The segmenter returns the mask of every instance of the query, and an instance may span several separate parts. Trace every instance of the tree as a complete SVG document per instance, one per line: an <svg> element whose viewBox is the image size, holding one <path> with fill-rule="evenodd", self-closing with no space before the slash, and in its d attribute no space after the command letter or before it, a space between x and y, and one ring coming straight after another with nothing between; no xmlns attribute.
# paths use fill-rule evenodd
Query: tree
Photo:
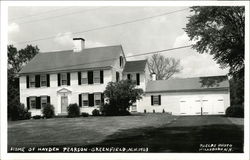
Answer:
<svg viewBox="0 0 250 160"><path fill-rule="evenodd" d="M18 73L26 63L32 59L39 51L38 47L37 46L27 45L24 49L18 50L17 49L17 48L12 45L8 45L8 118L10 119L12 119L19 113L15 113L19 111L18 110L17 108L19 103L19 82Z"/></svg>
<svg viewBox="0 0 250 160"><path fill-rule="evenodd" d="M170 78L173 74L178 73L182 70L182 67L180 65L180 61L179 59L171 58L166 58L163 56L159 54L155 54L148 60L147 64L149 71L151 74L154 73L156 74L156 78L157 80L161 80Z"/></svg>
<svg viewBox="0 0 250 160"><path fill-rule="evenodd" d="M238 99L236 103L244 102L244 64L245 32L245 8L241 6L209 6L211 7L203 6L194 6L196 7L191 7L191 12L195 13L189 17L189 21L186 25L186 28L184 29L188 35L190 39L197 42L191 47L195 49L200 53L207 53L213 56L213 59L219 64L221 68L225 68L229 67L229 74L232 78L230 85L231 89L231 94L237 97L231 97L232 100ZM232 85L232 81L236 82L240 82L237 87Z"/></svg>
<svg viewBox="0 0 250 160"><path fill-rule="evenodd" d="M195 40L196 42L192 47L200 53L208 53L213 56L214 60L223 68L230 67L230 74L235 74L242 71L244 67L244 48L245 44L244 41L245 29L244 31L245 23L245 11L244 7L236 6L225 7L217 6L210 7L204 6L196 6L191 8L191 12L195 13L190 17L185 29L186 32L190 38L190 40Z"/></svg>
<svg viewBox="0 0 250 160"><path fill-rule="evenodd" d="M102 111L106 115L123 115L127 113L130 106L138 100L142 98L141 96L143 92L143 90L138 88L136 88L136 84L134 81L126 80L122 80L118 82L109 82L104 92L105 97L108 99L109 103L104 105L104 107Z"/></svg>

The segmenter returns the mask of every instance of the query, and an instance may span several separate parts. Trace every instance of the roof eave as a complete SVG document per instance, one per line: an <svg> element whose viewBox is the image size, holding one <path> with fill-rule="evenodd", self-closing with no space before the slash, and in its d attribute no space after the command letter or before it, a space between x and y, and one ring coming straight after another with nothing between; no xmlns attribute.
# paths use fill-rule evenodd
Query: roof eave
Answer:
<svg viewBox="0 0 250 160"><path fill-rule="evenodd" d="M145 93L161 93L166 92L170 93L179 92L195 92L210 91L229 91L229 87L224 87L220 88L212 88L198 89L193 89L179 90L168 90L154 91L147 91L146 89Z"/></svg>

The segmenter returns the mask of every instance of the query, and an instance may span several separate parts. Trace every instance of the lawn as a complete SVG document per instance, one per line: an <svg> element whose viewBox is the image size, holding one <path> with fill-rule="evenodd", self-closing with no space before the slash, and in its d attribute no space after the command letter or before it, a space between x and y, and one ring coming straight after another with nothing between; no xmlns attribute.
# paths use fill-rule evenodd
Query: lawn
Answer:
<svg viewBox="0 0 250 160"><path fill-rule="evenodd" d="M61 118L19 121L13 122L9 122L8 127L8 147L39 147L43 146L70 147L87 147L91 148L96 147L123 147L130 148L147 147L149 152L173 152L178 153L183 152L187 153L206 152L231 152L242 153L244 144L244 128L243 119L229 118L222 116L172 116L165 114L141 114L141 115L110 117L90 117L68 118ZM210 144L221 145L230 145L230 147L221 147L223 150L210 151L211 147L201 147L201 145L205 146Z"/></svg>
<svg viewBox="0 0 250 160"><path fill-rule="evenodd" d="M84 146L101 142L109 136L114 134L122 130L127 130L137 128L151 127L156 128L160 127L167 124L177 118L166 114L142 114L140 115L125 116L103 117L89 117L67 118L40 119L36 120L10 121L8 124L8 147L27 147L50 146Z"/></svg>

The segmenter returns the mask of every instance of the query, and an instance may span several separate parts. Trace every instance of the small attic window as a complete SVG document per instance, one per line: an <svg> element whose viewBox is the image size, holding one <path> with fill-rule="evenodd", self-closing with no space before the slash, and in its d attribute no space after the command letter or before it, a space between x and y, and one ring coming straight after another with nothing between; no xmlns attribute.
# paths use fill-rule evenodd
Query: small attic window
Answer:
<svg viewBox="0 0 250 160"><path fill-rule="evenodd" d="M123 58L124 57L120 56L120 67L123 67Z"/></svg>

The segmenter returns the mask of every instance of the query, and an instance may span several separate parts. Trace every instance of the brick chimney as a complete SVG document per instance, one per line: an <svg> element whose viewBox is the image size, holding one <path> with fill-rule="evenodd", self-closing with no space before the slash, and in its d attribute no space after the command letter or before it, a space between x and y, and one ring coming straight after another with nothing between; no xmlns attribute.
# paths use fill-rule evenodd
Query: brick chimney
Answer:
<svg viewBox="0 0 250 160"><path fill-rule="evenodd" d="M152 81L156 81L156 73L152 73L151 75L152 77Z"/></svg>
<svg viewBox="0 0 250 160"><path fill-rule="evenodd" d="M73 38L74 47L73 50L75 52L81 52L85 47L85 39L81 38Z"/></svg>

